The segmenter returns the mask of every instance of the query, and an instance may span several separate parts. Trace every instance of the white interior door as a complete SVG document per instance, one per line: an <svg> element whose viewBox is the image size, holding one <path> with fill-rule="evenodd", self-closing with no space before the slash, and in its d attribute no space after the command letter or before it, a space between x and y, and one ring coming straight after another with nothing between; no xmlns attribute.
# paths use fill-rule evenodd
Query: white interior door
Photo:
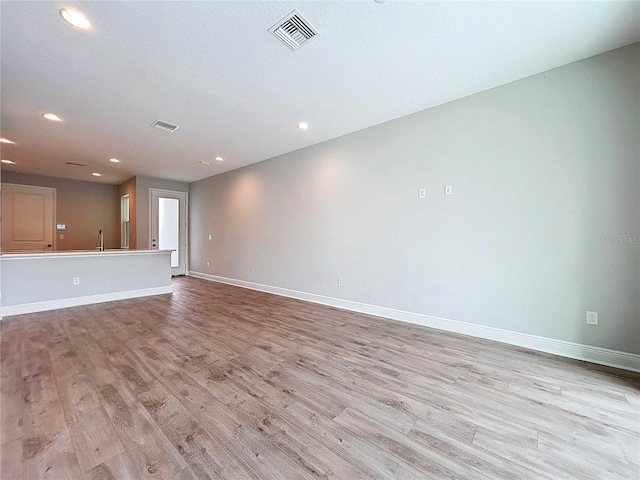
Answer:
<svg viewBox="0 0 640 480"><path fill-rule="evenodd" d="M185 275L187 262L187 207L188 195L184 192L178 192L155 189L150 189L150 249L172 250L171 261L172 275Z"/></svg>
<svg viewBox="0 0 640 480"><path fill-rule="evenodd" d="M55 188L38 187L9 184L2 184L2 252L6 253L54 251L55 211Z"/></svg>

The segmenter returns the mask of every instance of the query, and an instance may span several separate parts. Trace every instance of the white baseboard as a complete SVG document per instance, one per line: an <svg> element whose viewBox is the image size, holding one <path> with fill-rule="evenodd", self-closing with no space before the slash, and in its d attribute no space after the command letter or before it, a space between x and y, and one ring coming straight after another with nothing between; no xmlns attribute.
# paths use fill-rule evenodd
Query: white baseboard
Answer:
<svg viewBox="0 0 640 480"><path fill-rule="evenodd" d="M163 294L172 293L173 290L171 285L167 286L110 293L62 299L24 304L5 306L1 308L1 317L32 313L71 307L113 301L141 297Z"/></svg>
<svg viewBox="0 0 640 480"><path fill-rule="evenodd" d="M544 337L485 326L438 317L415 313L298 291L198 272L190 271L190 276L212 281L260 291L348 310L442 330L500 342L561 356L632 371L640 372L640 355Z"/></svg>

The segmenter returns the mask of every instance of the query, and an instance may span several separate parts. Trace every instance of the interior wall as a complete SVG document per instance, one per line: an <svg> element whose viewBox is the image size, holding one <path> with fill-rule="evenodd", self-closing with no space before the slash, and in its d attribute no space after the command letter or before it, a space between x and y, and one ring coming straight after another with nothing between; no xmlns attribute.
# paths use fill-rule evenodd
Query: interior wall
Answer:
<svg viewBox="0 0 640 480"><path fill-rule="evenodd" d="M3 291L2 300L2 310L6 313L7 308L15 314L24 311L39 311L48 310L47 302L55 302L53 306L61 308L66 304L62 301L71 299L77 301L85 297L101 297L116 293L127 293L131 296L139 296L149 289L157 289L163 287L171 287L171 270L168 258L169 254L160 252L155 253L120 250L99 254L58 255L54 253L22 255L14 255L1 258ZM80 279L80 283L75 286L71 280L76 277Z"/></svg>
<svg viewBox="0 0 640 480"><path fill-rule="evenodd" d="M118 195L120 199L125 195L129 194L129 239L130 249L136 249L137 245L137 217L136 202L137 198L136 181L136 177L133 177L118 186ZM121 235L120 229L119 231Z"/></svg>
<svg viewBox="0 0 640 480"><path fill-rule="evenodd" d="M118 186L97 183L19 173L5 170L2 173L2 182L8 183L56 188L56 223L66 224L67 231L55 231L56 241L56 247L58 251L72 250L94 250L98 244L98 232L102 229L104 233L105 248L120 248L119 208L118 191Z"/></svg>
<svg viewBox="0 0 640 480"><path fill-rule="evenodd" d="M190 184L190 270L289 289L633 353L640 353L640 146L640 44L635 44L279 157ZM599 326L585 325L586 310L599 312ZM444 185L453 185L453 196L444 196ZM426 188L426 198L418 199L418 188Z"/></svg>
<svg viewBox="0 0 640 480"><path fill-rule="evenodd" d="M136 186L137 194L136 198L137 230L137 249L150 249L149 234L149 217L150 213L149 198L149 189L152 188L160 189L183 192L189 192L189 183L150 177L136 176Z"/></svg>

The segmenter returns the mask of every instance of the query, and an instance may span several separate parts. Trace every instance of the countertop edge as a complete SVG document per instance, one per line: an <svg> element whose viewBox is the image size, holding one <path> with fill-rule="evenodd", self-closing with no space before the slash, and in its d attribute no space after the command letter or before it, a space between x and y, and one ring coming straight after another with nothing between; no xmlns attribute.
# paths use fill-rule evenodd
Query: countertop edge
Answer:
<svg viewBox="0 0 640 480"><path fill-rule="evenodd" d="M55 258L71 258L90 257L92 258L106 256L120 256L143 255L170 254L173 250L106 250L104 251L71 251L49 252L19 253L11 253L1 254L0 259L5 260Z"/></svg>

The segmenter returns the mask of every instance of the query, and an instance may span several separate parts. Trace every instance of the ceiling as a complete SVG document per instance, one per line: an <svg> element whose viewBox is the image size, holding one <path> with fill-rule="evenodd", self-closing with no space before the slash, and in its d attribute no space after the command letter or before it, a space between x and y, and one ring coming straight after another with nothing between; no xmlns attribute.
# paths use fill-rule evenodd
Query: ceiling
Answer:
<svg viewBox="0 0 640 480"><path fill-rule="evenodd" d="M0 144L2 158L17 162L2 168L8 170L116 184L138 174L190 182L251 164L620 47L640 40L640 2L375 2L371 0L355 2L337 1L291 2L264 1L184 2L55 2L2 1L0 5L1 29L1 98L0 133L16 145ZM318 30L318 36L293 52L267 30L295 8ZM69 6L81 8L94 24L91 31L78 30L61 20L59 9ZM150 127L157 118L181 126L172 134ZM49 122L41 116L51 111L63 118L63 122ZM295 128L303 120L311 125L305 132ZM85 163L85 168L66 166L66 162ZM120 165L108 162L112 156L121 160Z"/></svg>

